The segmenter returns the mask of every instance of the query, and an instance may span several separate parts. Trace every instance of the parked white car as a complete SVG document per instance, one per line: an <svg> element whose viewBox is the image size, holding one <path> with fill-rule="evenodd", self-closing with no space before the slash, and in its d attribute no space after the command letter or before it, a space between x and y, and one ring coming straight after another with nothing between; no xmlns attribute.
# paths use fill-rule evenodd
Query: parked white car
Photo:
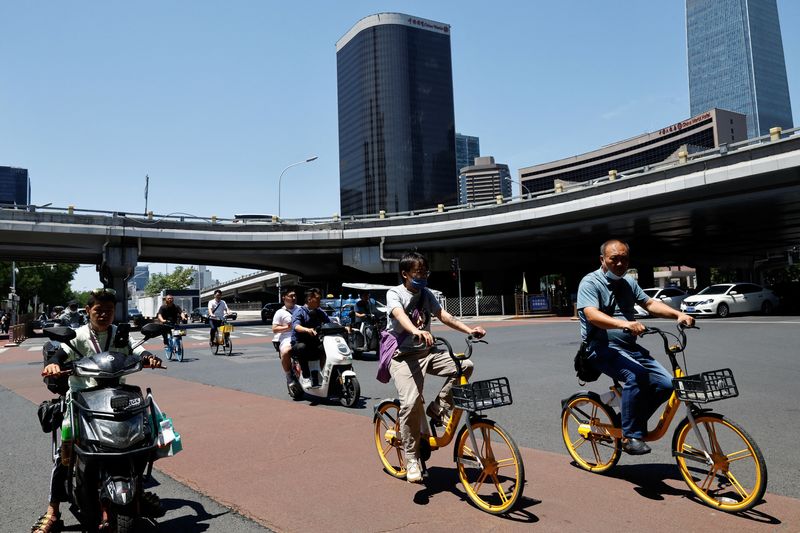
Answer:
<svg viewBox="0 0 800 533"><path fill-rule="evenodd" d="M682 290L676 287L666 287L664 288L654 288L644 289L644 293L651 298L658 300L670 307L676 310L679 310L681 304L688 295ZM635 315L640 317L649 316L649 312L638 305L634 305Z"/></svg>
<svg viewBox="0 0 800 533"><path fill-rule="evenodd" d="M777 307L779 300L772 291L751 283L731 283L727 284L717 284L707 287L695 295L687 297L681 304L681 310L687 314L706 315L715 315L721 317L726 317L732 313L749 313L760 312L768 315Z"/></svg>

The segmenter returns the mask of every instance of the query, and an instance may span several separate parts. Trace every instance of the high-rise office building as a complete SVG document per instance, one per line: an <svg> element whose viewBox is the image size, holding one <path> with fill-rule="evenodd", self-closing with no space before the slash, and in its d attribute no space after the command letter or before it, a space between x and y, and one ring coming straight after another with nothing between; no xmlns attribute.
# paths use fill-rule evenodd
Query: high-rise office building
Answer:
<svg viewBox="0 0 800 533"><path fill-rule="evenodd" d="M337 63L341 212L342 216L418 210L442 204L454 205L457 198L454 109L449 25L399 13L381 13L361 19L336 43Z"/></svg>
<svg viewBox="0 0 800 533"><path fill-rule="evenodd" d="M137 291L143 291L147 284L149 280L149 265L138 265L134 267L134 272L130 279L129 278L129 283L134 285Z"/></svg>
<svg viewBox="0 0 800 533"><path fill-rule="evenodd" d="M494 201L498 195L509 199L512 195L510 172L507 165L496 163L493 156L486 157L475 157L473 165L462 168L459 180L459 199L461 204L489 201Z"/></svg>
<svg viewBox="0 0 800 533"><path fill-rule="evenodd" d="M456 162L457 174L461 176L461 169L474 164L475 158L480 157L480 149L479 138L474 136L469 136L456 133Z"/></svg>
<svg viewBox="0 0 800 533"><path fill-rule="evenodd" d="M0 204L13 205L30 205L31 192L30 181L27 169L12 167L0 166Z"/></svg>
<svg viewBox="0 0 800 533"><path fill-rule="evenodd" d="M776 0L686 0L686 17L690 104L692 116L713 108L725 109L746 115L748 138L769 134L770 127L792 128L793 122L781 34Z"/></svg>

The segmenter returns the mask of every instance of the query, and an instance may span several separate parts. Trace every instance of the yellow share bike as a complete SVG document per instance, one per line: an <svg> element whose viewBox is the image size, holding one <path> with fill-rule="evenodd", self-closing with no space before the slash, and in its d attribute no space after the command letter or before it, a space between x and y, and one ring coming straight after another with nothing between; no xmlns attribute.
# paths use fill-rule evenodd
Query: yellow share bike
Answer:
<svg viewBox="0 0 800 533"><path fill-rule="evenodd" d="M420 456L423 466L433 451L446 446L455 438L454 455L458 476L469 498L479 509L492 514L504 514L513 510L523 492L525 480L523 463L517 446L509 434L500 426L481 413L485 410L512 404L512 399L508 379L504 377L469 383L462 371L462 361L471 357L473 344L486 342L467 337L466 353L455 354L447 340L436 337L434 341L434 349L446 348L458 370L457 384L452 387L454 410L442 434L438 436L433 422L429 420L430 434L423 430L420 446ZM387 399L375 406L374 421L374 437L376 448L385 471L394 477L402 479L406 476L405 463L399 423L399 399ZM469 412L465 423L457 433L463 411Z"/></svg>
<svg viewBox="0 0 800 533"><path fill-rule="evenodd" d="M737 396L738 390L730 368L687 376L676 360L676 354L683 353L687 343L685 327L678 326L679 336L653 327L647 328L643 335L657 334L662 337L665 351L672 365L674 389L655 428L644 437L644 441L654 441L663 438L682 402L686 407L686 417L677 426L672 437L672 452L682 476L694 494L706 505L727 512L740 512L748 510L761 501L767 486L767 469L762 453L750 435L735 422L702 406L707 403ZM620 403L622 388L615 380L609 391L602 395L589 391L580 391L562 402L562 437L569 453L579 467L590 472L603 473L614 467L620 458L622 433L620 418L613 408ZM671 336L677 343L669 345Z"/></svg>

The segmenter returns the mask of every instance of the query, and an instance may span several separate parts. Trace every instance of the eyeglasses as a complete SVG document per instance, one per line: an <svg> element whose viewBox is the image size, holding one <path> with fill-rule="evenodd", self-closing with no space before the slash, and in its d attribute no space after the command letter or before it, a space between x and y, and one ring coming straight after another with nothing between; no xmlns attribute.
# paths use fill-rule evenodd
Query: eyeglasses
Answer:
<svg viewBox="0 0 800 533"><path fill-rule="evenodd" d="M428 278L432 272L429 270L426 271L411 271L410 274L415 277L422 278Z"/></svg>
<svg viewBox="0 0 800 533"><path fill-rule="evenodd" d="M111 288L98 288L93 290L92 289L91 294L94 296L99 296L103 294L109 294L113 296L117 294L115 290Z"/></svg>

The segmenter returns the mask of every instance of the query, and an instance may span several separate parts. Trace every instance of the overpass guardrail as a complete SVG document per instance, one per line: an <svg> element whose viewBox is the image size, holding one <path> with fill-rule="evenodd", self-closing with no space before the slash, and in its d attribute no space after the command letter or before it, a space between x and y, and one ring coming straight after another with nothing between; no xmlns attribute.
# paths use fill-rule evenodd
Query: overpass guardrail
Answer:
<svg viewBox="0 0 800 533"><path fill-rule="evenodd" d="M444 213L467 212L472 216L493 214L499 205L522 204L548 198L561 197L566 201L570 198L565 193L596 188L629 178L666 170L686 164L724 156L770 144L800 138L800 127L731 144L724 144L717 148L679 155L674 159L619 172L611 170L608 175L580 182L561 182L552 188L508 197L500 196L493 200L448 206L441 204L436 207L417 210L387 213L382 211L376 214L321 217L305 217L293 219L285 219L272 215L266 215L262 218L254 218L252 214L244 218L227 218L214 215L204 216L181 212L156 215L152 212L144 213L87 209L78 209L73 206L63 207L54 207L49 204L41 205L0 205L0 211L11 210L79 216L103 216L143 225L157 224L163 222L190 223L194 222L217 228L235 230L245 227L281 230L290 225L325 227L335 223L337 227L352 222L374 222L387 219L392 220Z"/></svg>

